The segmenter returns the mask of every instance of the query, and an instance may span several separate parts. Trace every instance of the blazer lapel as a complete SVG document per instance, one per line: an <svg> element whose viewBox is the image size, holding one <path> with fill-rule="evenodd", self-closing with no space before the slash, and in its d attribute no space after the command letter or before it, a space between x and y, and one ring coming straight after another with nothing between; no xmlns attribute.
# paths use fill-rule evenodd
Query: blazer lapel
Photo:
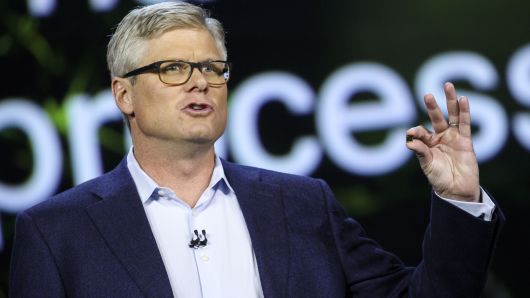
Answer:
<svg viewBox="0 0 530 298"><path fill-rule="evenodd" d="M278 185L267 183L260 181L259 170L240 166L223 161L223 167L228 180L235 192L249 231L252 244L257 261L262 288L265 297L287 297L287 290L289 255L289 241L287 233L287 226L280 189Z"/></svg>
<svg viewBox="0 0 530 298"><path fill-rule="evenodd" d="M124 159L114 170L105 176L99 188L93 192L102 198L102 200L88 207L87 212L110 248L114 253L145 295L149 297L173 297L169 280L158 248L133 180L129 173Z"/></svg>

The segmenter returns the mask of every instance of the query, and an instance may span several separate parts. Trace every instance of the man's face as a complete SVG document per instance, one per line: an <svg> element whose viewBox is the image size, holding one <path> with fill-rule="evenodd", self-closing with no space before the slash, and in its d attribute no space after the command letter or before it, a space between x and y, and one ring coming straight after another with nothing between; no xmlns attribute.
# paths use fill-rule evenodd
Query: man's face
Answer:
<svg viewBox="0 0 530 298"><path fill-rule="evenodd" d="M223 132L226 126L227 108L227 85L215 86L210 86L198 69L194 69L190 78L185 84L173 86L162 83L156 73L146 73L137 76L135 84L131 86L129 95L131 100L134 117L130 118L133 135L139 135L143 140L152 141L165 141L185 143L213 143ZM167 32L158 37L146 42L146 50L141 61L138 61L138 66L144 66L160 60L178 60L196 62L202 62L210 60L222 60L214 39L206 29L176 29Z"/></svg>

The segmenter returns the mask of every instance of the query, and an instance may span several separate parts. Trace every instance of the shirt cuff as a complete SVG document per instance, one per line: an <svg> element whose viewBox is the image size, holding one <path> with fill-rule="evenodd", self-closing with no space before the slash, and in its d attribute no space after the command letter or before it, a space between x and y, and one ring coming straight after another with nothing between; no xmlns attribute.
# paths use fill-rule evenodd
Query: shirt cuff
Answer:
<svg viewBox="0 0 530 298"><path fill-rule="evenodd" d="M486 221L491 221L492 215L495 209L495 205L491 199L485 191L481 187L481 194L482 202L469 202L450 199L442 197L435 192L437 196L446 201L463 210L476 217L481 218Z"/></svg>

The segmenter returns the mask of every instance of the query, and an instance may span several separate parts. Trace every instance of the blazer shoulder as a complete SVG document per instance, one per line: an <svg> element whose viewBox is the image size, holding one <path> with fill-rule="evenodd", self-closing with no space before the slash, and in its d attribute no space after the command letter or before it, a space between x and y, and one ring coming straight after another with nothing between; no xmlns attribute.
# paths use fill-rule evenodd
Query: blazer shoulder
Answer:
<svg viewBox="0 0 530 298"><path fill-rule="evenodd" d="M44 216L46 217L59 218L63 216L67 213L71 213L77 210L82 210L90 204L99 200L97 196L95 196L91 190L98 185L98 181L102 178L98 177L57 194L34 206L33 206L23 212L33 218L40 218Z"/></svg>
<svg viewBox="0 0 530 298"><path fill-rule="evenodd" d="M286 185L304 187L320 187L321 183L327 185L324 180L307 176L287 173L255 167L237 164L223 160L223 166L229 177L235 174L239 176L243 176L247 178L261 182L273 184L277 184L281 186Z"/></svg>
<svg viewBox="0 0 530 298"><path fill-rule="evenodd" d="M253 184L262 185L268 185L269 189L279 189L284 197L286 204L315 205L319 208L323 208L326 200L336 200L329 186L324 180L305 176L285 173L249 166L245 166L223 161L223 165L228 179L232 186L243 188Z"/></svg>
<svg viewBox="0 0 530 298"><path fill-rule="evenodd" d="M90 205L101 200L103 194L107 193L120 186L127 177L121 177L128 174L121 169L124 165L120 164L119 166L109 172L54 195L42 202L23 211L32 218L45 216L60 217L64 216L68 213L75 213L83 210Z"/></svg>

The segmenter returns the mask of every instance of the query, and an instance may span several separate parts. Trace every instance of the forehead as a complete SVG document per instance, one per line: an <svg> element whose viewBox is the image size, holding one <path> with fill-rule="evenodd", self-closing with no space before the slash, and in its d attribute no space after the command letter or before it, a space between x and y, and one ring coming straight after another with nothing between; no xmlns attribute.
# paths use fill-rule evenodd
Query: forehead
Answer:
<svg viewBox="0 0 530 298"><path fill-rule="evenodd" d="M175 59L191 61L202 61L210 59L222 59L217 46L215 40L210 32L206 29L172 29L146 41L145 54L143 58L144 62L152 62L167 59Z"/></svg>

